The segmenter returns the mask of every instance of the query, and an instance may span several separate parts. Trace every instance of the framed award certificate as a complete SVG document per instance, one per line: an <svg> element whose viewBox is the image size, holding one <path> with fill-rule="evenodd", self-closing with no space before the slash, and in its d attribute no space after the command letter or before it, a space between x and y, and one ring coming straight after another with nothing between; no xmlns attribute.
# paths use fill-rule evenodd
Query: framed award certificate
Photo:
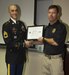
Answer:
<svg viewBox="0 0 69 75"><path fill-rule="evenodd" d="M28 26L27 33L27 39L30 40L36 40L41 37L43 36L43 25L39 25L37 26Z"/></svg>

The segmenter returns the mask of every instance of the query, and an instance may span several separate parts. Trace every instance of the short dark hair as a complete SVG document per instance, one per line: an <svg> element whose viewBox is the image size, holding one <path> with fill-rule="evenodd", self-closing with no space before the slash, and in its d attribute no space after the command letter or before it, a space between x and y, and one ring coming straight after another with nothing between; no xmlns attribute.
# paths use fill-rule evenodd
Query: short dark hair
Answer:
<svg viewBox="0 0 69 75"><path fill-rule="evenodd" d="M59 9L58 5L53 5L49 6L48 10L51 9L56 9L57 11L57 13L59 13Z"/></svg>

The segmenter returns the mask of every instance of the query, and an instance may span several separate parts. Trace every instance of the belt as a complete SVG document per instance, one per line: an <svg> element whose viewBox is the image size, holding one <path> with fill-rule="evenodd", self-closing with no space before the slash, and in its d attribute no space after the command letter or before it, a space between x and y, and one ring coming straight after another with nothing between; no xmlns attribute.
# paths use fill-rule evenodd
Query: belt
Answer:
<svg viewBox="0 0 69 75"><path fill-rule="evenodd" d="M54 55L53 55L43 54L50 59L54 59L60 57L62 57L62 54Z"/></svg>

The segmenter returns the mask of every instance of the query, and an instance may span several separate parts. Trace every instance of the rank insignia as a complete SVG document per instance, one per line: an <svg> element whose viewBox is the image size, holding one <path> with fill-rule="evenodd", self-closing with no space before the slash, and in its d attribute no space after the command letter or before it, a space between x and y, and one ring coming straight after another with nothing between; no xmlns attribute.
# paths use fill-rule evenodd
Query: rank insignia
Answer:
<svg viewBox="0 0 69 75"><path fill-rule="evenodd" d="M55 33L56 32L56 28L55 27L52 31L52 33Z"/></svg>
<svg viewBox="0 0 69 75"><path fill-rule="evenodd" d="M5 30L4 33L4 38L8 38L8 34Z"/></svg>

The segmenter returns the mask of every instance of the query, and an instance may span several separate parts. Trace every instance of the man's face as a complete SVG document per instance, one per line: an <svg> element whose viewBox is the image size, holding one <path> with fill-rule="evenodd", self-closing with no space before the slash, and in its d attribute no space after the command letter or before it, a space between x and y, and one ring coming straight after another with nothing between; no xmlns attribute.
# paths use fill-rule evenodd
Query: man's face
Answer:
<svg viewBox="0 0 69 75"><path fill-rule="evenodd" d="M13 5L9 7L9 12L11 17L16 20L18 17L18 11L16 6Z"/></svg>
<svg viewBox="0 0 69 75"><path fill-rule="evenodd" d="M54 8L50 9L48 11L48 18L50 22L55 22L58 18L58 14L56 9Z"/></svg>

